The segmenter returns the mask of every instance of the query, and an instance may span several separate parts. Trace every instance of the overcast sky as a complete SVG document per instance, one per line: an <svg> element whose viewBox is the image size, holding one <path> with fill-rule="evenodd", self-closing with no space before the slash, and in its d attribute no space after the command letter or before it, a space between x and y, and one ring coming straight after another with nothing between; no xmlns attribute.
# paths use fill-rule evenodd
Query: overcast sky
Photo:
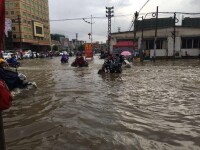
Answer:
<svg viewBox="0 0 200 150"><path fill-rule="evenodd" d="M69 38L70 40L76 38L76 33L78 33L78 39L83 41L90 42L89 36L87 34L91 32L91 25L87 23L82 20L52 21L55 20L69 19L84 18L90 18L91 16L96 17L105 17L105 18L98 19L93 18L93 23L92 27L93 31L93 41L105 42L107 38L108 24L108 20L105 16L106 14L106 6L109 7L114 6L114 13L115 17L112 18L112 32L117 32L120 26L121 31L128 31L134 14L135 12L140 10L147 0L75 0L71 1L67 0L49 0L49 5L50 25L51 33L55 33L62 34ZM149 12L153 12L156 11L156 6L159 6L159 11L185 12L200 12L200 0L149 0L149 1L140 13L140 16L145 14ZM87 19L88 23L91 19ZM178 17L183 17L179 15ZM186 15L183 16L186 17Z"/></svg>

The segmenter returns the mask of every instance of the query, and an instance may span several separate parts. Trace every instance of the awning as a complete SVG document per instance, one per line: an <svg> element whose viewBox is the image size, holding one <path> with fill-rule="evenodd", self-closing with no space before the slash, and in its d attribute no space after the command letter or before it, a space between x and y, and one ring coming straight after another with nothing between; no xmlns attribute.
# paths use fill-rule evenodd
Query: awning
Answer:
<svg viewBox="0 0 200 150"><path fill-rule="evenodd" d="M132 47L137 46L137 42L129 41L120 41L118 42L116 42L118 43L112 46L114 47Z"/></svg>

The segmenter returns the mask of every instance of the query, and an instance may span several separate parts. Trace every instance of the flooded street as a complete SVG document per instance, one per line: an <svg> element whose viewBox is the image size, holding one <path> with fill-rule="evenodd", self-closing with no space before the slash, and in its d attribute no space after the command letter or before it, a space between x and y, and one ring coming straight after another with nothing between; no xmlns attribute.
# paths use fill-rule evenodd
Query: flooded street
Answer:
<svg viewBox="0 0 200 150"><path fill-rule="evenodd" d="M122 74L110 74L98 75L97 73L103 62L96 55L94 60L89 63L89 68L72 68L70 65L74 58L70 58L70 64L60 64L60 58L25 60L21 61L22 66L18 71L24 73L30 81L34 81L39 85L37 89L31 89L17 90L14 92L15 98L13 102L13 106L3 114L4 120L6 144L8 150L149 150L186 150L191 149L196 150L200 150L200 60L195 60L157 61L155 64L151 62L146 62L143 64L136 64L129 68L124 69Z"/></svg>

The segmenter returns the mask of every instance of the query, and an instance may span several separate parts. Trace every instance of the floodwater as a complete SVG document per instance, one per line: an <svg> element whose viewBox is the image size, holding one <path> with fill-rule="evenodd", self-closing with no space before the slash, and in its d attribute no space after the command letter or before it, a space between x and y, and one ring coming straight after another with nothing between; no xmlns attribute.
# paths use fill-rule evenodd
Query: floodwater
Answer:
<svg viewBox="0 0 200 150"><path fill-rule="evenodd" d="M3 114L4 120L6 144L8 150L189 150L200 150L200 60L180 60L170 61L162 60L155 63L149 62L135 64L130 68L124 69L122 74L110 74L98 75L97 72L103 62L97 57L89 63L89 68L73 68L68 64L60 64L59 57L51 59L22 60L22 66L18 71L24 73L30 81L35 81L38 86L37 90L33 88L21 90L16 90L14 93L15 98L13 102L13 106ZM71 63L74 58L70 58Z"/></svg>

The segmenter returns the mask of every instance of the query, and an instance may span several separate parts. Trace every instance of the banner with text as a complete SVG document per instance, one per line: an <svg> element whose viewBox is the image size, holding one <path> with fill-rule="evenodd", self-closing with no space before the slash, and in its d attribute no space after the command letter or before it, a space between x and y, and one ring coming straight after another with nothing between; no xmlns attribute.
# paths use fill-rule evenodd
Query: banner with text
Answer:
<svg viewBox="0 0 200 150"><path fill-rule="evenodd" d="M92 44L85 44L85 58L93 58L93 53Z"/></svg>

